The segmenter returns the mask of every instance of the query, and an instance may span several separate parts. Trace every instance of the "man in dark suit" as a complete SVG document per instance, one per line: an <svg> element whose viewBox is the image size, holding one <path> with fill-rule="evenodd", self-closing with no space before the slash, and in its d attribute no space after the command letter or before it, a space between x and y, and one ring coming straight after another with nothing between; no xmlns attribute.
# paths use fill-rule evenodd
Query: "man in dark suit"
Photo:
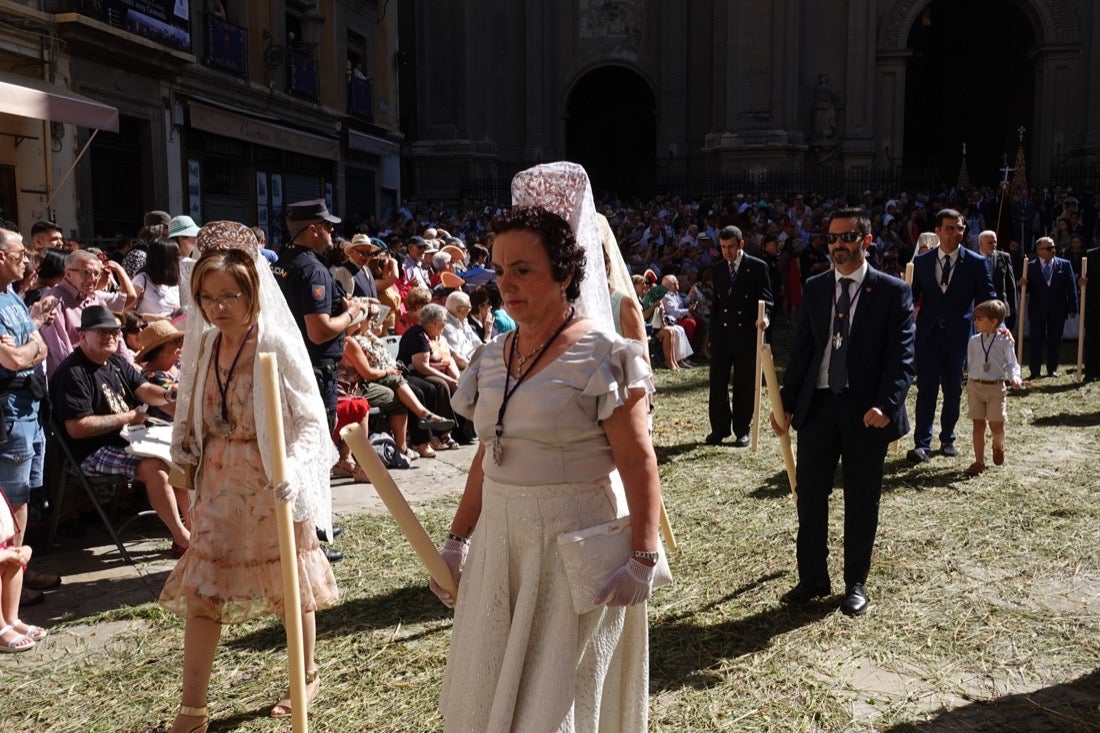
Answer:
<svg viewBox="0 0 1100 733"><path fill-rule="evenodd" d="M1062 337L1066 319L1075 316L1078 310L1077 284L1071 263L1065 259L1055 256L1055 245L1053 239L1044 236L1037 241L1036 248L1037 258L1030 262L1021 284L1028 286L1029 352L1029 379L1038 379L1045 349L1048 375L1052 377L1060 376L1057 371Z"/></svg>
<svg viewBox="0 0 1100 733"><path fill-rule="evenodd" d="M998 299L1005 303L1008 308L1008 313L1004 322L1005 327L1011 332L1015 332L1015 327L1018 305L1018 291L1010 254L997 249L997 233L991 230L984 230L978 236L978 251L989 260L993 285Z"/></svg>
<svg viewBox="0 0 1100 733"><path fill-rule="evenodd" d="M735 226L725 226L718 235L723 259L712 266L713 301L711 309L709 418L711 431L706 438L707 444L716 445L733 433L735 437L734 447L749 446L749 430L754 408L754 389L760 389L755 373L758 331L767 328L774 303L766 263L744 252L741 230ZM762 299L766 304L764 320L757 321L758 303ZM731 405L731 371L733 384Z"/></svg>
<svg viewBox="0 0 1100 733"><path fill-rule="evenodd" d="M904 401L912 380L914 329L911 290L903 281L868 267L864 253L872 240L870 221L861 208L837 209L828 223L826 239L836 270L812 277L806 284L781 393L785 416L772 415L772 428L779 435L793 426L799 433L796 477L798 500L797 564L800 582L781 599L788 604L802 604L831 593L827 561L828 501L838 460L843 460L844 500L844 576L846 592L839 608L848 615L863 614L869 603L865 588L878 522L878 511L888 445L910 429Z"/></svg>
<svg viewBox="0 0 1100 733"><path fill-rule="evenodd" d="M939 239L940 246L915 257L912 296L918 307L916 318L916 368L917 390L914 448L907 452L907 458L916 464L930 460L932 429L940 387L943 391L940 438L942 454L951 457L957 456L955 426L959 417L962 388L962 372L972 325L970 315L973 304L996 298L989 261L979 254L959 246L966 230L963 215L952 209L943 209L936 214L934 230Z"/></svg>

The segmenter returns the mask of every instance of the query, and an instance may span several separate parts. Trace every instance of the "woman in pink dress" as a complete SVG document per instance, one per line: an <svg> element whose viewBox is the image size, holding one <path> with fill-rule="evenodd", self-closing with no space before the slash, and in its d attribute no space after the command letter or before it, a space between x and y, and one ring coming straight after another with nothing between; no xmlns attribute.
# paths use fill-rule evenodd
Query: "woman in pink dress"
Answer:
<svg viewBox="0 0 1100 733"><path fill-rule="evenodd" d="M257 266L256 236L241 224L214 221L200 229L197 245L203 253L195 265L191 282L192 306L201 317L190 317L182 361L185 366L173 436L173 462L178 466L195 466L191 545L167 580L159 603L185 618L182 705L170 731L206 731L209 719L206 703L214 656L222 624L240 623L266 615L283 615L283 589L276 518L276 501L293 502L308 700L316 696L320 681L315 659L316 610L331 606L338 599L334 576L318 542L314 527L331 532L331 497L327 470L337 459L328 433L325 414L299 331L277 326L292 321L267 265ZM258 353L273 352L279 363L288 481L272 486L267 411L262 395ZM289 692L270 710L273 718L290 715Z"/></svg>

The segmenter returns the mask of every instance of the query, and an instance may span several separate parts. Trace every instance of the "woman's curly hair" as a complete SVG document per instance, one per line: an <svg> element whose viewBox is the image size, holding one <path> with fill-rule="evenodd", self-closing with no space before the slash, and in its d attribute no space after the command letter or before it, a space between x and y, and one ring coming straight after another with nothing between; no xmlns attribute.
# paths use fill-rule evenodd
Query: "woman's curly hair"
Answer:
<svg viewBox="0 0 1100 733"><path fill-rule="evenodd" d="M560 216L542 207L514 207L502 215L493 226L497 235L510 231L519 230L530 231L538 236L546 252L551 265L551 276L556 282L563 283L568 279L569 283L564 290L568 301L574 301L580 296L580 284L584 277L587 256L579 245L569 224Z"/></svg>

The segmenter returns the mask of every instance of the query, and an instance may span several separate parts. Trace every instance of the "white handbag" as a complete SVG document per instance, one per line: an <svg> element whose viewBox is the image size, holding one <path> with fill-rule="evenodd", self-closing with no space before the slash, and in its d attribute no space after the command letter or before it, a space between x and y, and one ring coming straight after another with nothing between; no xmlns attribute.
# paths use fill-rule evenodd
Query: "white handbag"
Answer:
<svg viewBox="0 0 1100 733"><path fill-rule="evenodd" d="M601 587L613 573L629 561L633 553L632 533L629 515L602 524L558 535L558 547L569 582L574 608L577 614L582 614L597 608L594 598ZM665 550L658 540L659 559L656 565L653 589L673 581Z"/></svg>

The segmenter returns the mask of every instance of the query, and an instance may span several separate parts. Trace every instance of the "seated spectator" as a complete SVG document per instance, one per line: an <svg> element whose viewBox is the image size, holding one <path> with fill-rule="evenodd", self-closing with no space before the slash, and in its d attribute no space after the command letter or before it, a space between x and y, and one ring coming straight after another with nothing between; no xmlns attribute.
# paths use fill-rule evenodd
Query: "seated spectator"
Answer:
<svg viewBox="0 0 1100 733"><path fill-rule="evenodd" d="M126 348L133 354L138 353L142 348L141 331L146 328L148 324L135 311L124 311L115 315L122 324L122 337Z"/></svg>
<svg viewBox="0 0 1100 733"><path fill-rule="evenodd" d="M398 335L402 335L411 328L419 326L419 320L421 309L432 301L432 293L429 289L421 287L415 287L407 291L403 299L405 310L397 320L394 331Z"/></svg>
<svg viewBox="0 0 1100 733"><path fill-rule="evenodd" d="M367 329L351 326L344 343L344 355L338 366L338 378L341 385L348 393L365 397L371 405L380 409L388 418L390 430L399 451L412 460L422 455L428 457L434 454L430 445L431 431L447 432L454 427L454 420L435 415L421 400L405 378L385 345ZM409 422L407 417L410 411L416 419L413 450L408 445ZM434 398L435 390L428 393Z"/></svg>
<svg viewBox="0 0 1100 733"><path fill-rule="evenodd" d="M29 546L18 544L17 537L21 533L10 506L0 495L0 628L0 652L15 653L30 651L40 641L46 637L48 632L43 628L24 623L18 617L19 603L23 588L24 570L31 558L32 551Z"/></svg>
<svg viewBox="0 0 1100 733"><path fill-rule="evenodd" d="M447 343L442 337L442 331L446 321L446 308L430 302L420 310L420 323L404 333L400 339L397 360L406 365L411 373L429 382L445 387L450 395L456 390L460 374ZM432 447L437 450L458 448L458 443L448 434L432 438Z"/></svg>
<svg viewBox="0 0 1100 733"><path fill-rule="evenodd" d="M58 299L56 316L52 322L41 327L40 332L48 350L47 365L47 375L52 376L62 361L73 352L80 338L78 331L84 309L97 306L120 311L125 309L128 299L125 293L107 294L96 290L106 268L96 255L86 250L76 250L66 257L64 279L49 292ZM125 349L124 343L119 338L116 348Z"/></svg>
<svg viewBox="0 0 1100 733"><path fill-rule="evenodd" d="M461 275L467 284L474 287L486 285L495 279L495 271L488 265L489 259L489 252L487 248L479 245L475 245L470 248L469 259L469 265Z"/></svg>
<svg viewBox="0 0 1100 733"><path fill-rule="evenodd" d="M487 288L483 285L476 287L470 297L470 304L471 310L467 318L473 332L482 343L486 343L495 335L490 295Z"/></svg>
<svg viewBox="0 0 1100 733"><path fill-rule="evenodd" d="M400 270L398 261L390 253L385 243L379 239L371 239L372 243L379 247L379 251L370 258L367 265L373 276L380 303L388 307L389 311L383 321L384 333L394 333L398 315L400 310L401 298L398 287L398 283L400 279Z"/></svg>
<svg viewBox="0 0 1100 733"><path fill-rule="evenodd" d="M58 365L50 381L49 390L54 413L83 471L91 473L121 475L145 485L150 505L172 534L174 555L181 556L189 545L190 533L181 516L188 518L188 491L171 487L168 483L169 466L161 459L133 456L126 451L127 441L120 435L123 426L144 424L147 417L147 406L161 406L175 401L175 392L150 383L127 361L117 353L121 335L121 324L105 306L96 304L82 310L79 328L79 338L76 349Z"/></svg>
<svg viewBox="0 0 1100 733"><path fill-rule="evenodd" d="M24 302L28 307L37 302L64 278L65 259L67 255L63 250L50 248L38 253L34 271L34 277L32 282L28 283L24 296Z"/></svg>
<svg viewBox="0 0 1100 733"><path fill-rule="evenodd" d="M447 312L443 335L449 346L452 354L460 371L465 369L471 357L476 349L482 342L469 323L467 319L471 312L470 298L464 291L456 290L447 295L445 307Z"/></svg>
<svg viewBox="0 0 1100 733"><path fill-rule="evenodd" d="M651 325L653 337L657 339L662 351L662 357L667 368L673 371L680 369L682 364L687 368L687 359L694 353L683 327L669 321L665 316L661 299L651 297L652 292L659 289L665 293L665 287L654 285L653 278L636 274L631 278L642 305L644 320Z"/></svg>
<svg viewBox="0 0 1100 733"><path fill-rule="evenodd" d="M138 296L133 309L147 321L171 318L180 311L180 294L179 249L176 243L168 240L156 240L149 244L145 263L142 270L131 280Z"/></svg>
<svg viewBox="0 0 1100 733"><path fill-rule="evenodd" d="M170 391L176 391L179 381L179 362L184 334L167 320L159 320L150 324L139 333L141 348L135 356L135 362L143 366L143 376L151 383ZM174 419L176 404L172 402L159 407L150 407L148 415L170 422Z"/></svg>

